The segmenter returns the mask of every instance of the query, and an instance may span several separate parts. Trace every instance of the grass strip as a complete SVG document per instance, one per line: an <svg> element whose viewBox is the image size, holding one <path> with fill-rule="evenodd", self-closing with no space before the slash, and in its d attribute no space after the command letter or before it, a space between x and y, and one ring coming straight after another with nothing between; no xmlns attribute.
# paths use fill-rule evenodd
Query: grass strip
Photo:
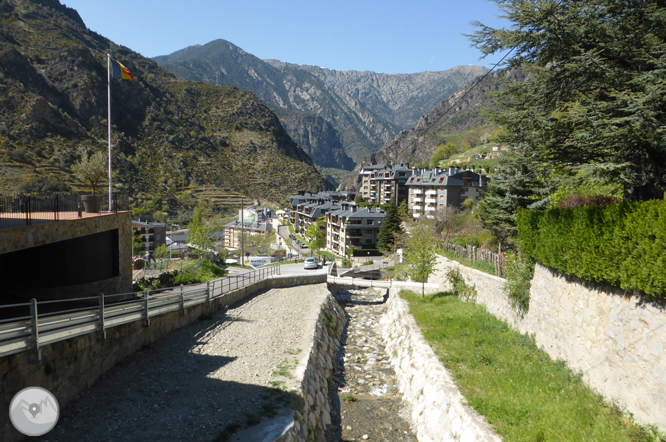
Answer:
<svg viewBox="0 0 666 442"><path fill-rule="evenodd" d="M476 269L481 271L492 275L496 275L495 269L494 265L486 261L470 261L466 259L461 257L453 251L447 251L441 250L437 252L440 254L440 255L457 262L465 266Z"/></svg>
<svg viewBox="0 0 666 442"><path fill-rule="evenodd" d="M439 293L421 298L420 294L403 291L399 294L409 302L411 312L429 344L445 367L450 371L462 393L474 409L485 417L495 430L506 441L614 441L655 442L666 441L653 427L643 427L634 423L616 407L606 403L601 396L591 391L582 381L580 375L573 372L561 361L552 361L545 352L537 348L532 338L522 335L488 313L483 306L463 302L449 293Z"/></svg>

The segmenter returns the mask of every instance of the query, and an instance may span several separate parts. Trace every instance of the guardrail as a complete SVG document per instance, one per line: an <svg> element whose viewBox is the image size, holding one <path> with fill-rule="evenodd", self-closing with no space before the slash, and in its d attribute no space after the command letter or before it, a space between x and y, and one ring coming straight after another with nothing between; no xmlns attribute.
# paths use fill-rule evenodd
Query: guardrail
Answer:
<svg viewBox="0 0 666 442"><path fill-rule="evenodd" d="M41 347L57 342L94 332L104 333L108 328L143 320L145 325L149 325L152 317L175 311L183 311L189 307L205 303L221 296L267 278L280 274L280 266L273 266L238 275L213 280L204 284L138 292L69 299L39 302L33 298L30 302L0 306L0 314L11 310L22 311L26 314L0 320L0 357L27 351L36 351L37 360L41 360ZM90 303L97 303L98 307L90 307ZM51 310L40 314L40 309ZM58 309L57 305L62 305L64 309Z"/></svg>
<svg viewBox="0 0 666 442"><path fill-rule="evenodd" d="M16 195L0 195L0 228L8 228L30 226L35 224L55 222L81 218L83 209L81 196L73 194L18 194ZM116 193L112 195L113 201L112 207L114 212L129 210L129 200L127 194ZM108 195L102 194L98 196L99 202L97 213L101 213L102 207L109 208Z"/></svg>

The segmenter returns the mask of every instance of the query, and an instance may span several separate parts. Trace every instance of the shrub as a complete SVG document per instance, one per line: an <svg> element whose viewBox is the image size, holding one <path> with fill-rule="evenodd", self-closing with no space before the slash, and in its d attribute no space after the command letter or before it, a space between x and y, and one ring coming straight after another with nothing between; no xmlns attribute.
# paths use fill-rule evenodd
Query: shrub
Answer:
<svg viewBox="0 0 666 442"><path fill-rule="evenodd" d="M666 260L664 252L666 248L666 202L661 200L604 205L600 207L585 205L570 209L551 209L544 211L519 210L516 215L518 231L524 251L538 262L564 273L592 282L611 285L633 293L644 293L648 298L664 300L666 296Z"/></svg>
<svg viewBox="0 0 666 442"><path fill-rule="evenodd" d="M522 256L511 253L505 253L505 275L506 281L504 290L511 302L513 307L523 312L527 312L529 308L530 294L530 283L534 273L535 263L533 259L527 256Z"/></svg>
<svg viewBox="0 0 666 442"><path fill-rule="evenodd" d="M348 258L344 258L342 261L342 267L345 268L351 268L351 262Z"/></svg>
<svg viewBox="0 0 666 442"><path fill-rule="evenodd" d="M476 290L472 287L467 284L457 268L451 268L447 273L446 278L451 284L453 293L457 296L466 301L469 300L474 300L477 294Z"/></svg>

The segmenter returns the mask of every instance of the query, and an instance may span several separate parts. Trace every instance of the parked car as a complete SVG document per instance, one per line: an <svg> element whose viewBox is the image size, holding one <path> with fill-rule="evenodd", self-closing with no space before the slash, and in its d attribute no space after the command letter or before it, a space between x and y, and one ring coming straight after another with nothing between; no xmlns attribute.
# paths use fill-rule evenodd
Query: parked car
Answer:
<svg viewBox="0 0 666 442"><path fill-rule="evenodd" d="M306 248L308 247L307 244L301 242L300 245L301 248Z"/></svg>
<svg viewBox="0 0 666 442"><path fill-rule="evenodd" d="M304 264L304 269L318 269L318 265L317 260L313 257L309 257L305 259Z"/></svg>

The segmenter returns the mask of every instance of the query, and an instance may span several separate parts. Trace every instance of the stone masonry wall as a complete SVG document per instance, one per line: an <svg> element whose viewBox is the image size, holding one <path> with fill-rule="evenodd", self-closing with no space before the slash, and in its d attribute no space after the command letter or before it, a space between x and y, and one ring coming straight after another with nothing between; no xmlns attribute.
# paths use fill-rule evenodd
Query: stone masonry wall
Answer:
<svg viewBox="0 0 666 442"><path fill-rule="evenodd" d="M467 406L466 401L459 391L449 373L440 362L423 337L419 328L409 311L408 303L397 295L401 288L392 288L389 292L387 311L381 320L386 347L397 376L400 393L412 409L411 417L419 442L452 441L501 441L484 418Z"/></svg>
<svg viewBox="0 0 666 442"><path fill-rule="evenodd" d="M521 332L533 335L537 343L553 360L562 359L571 368L582 373L584 382L607 399L632 413L639 422L657 425L662 431L666 431L666 310L650 304L639 304L639 298L626 296L617 289L599 286L562 275L557 272L537 264L531 285L529 311L523 315L516 312L503 292L505 280L461 265L439 256L437 277L443 291L450 288L444 276L449 268L457 267L468 284L476 287L477 293L476 303L484 304L489 312Z"/></svg>
<svg viewBox="0 0 666 442"><path fill-rule="evenodd" d="M325 441L325 429L331 422L331 405L328 399L328 387L331 382L335 356L340 346L340 339L346 323L346 319L343 310L329 293L322 305L316 324L308 359L304 368L299 395L304 399L296 405L293 423L273 442L304 442Z"/></svg>
<svg viewBox="0 0 666 442"><path fill-rule="evenodd" d="M203 304L187 308L184 313L172 312L151 318L150 326L143 326L143 320L107 329L106 340L97 332L70 339L42 347L42 364L30 364L30 352L24 352L0 358L0 409L7 410L14 395L23 388L30 386L38 386L53 392L62 408L68 405L79 392L89 388L97 378L120 361L144 346L152 344L170 333L191 323L223 306L231 305L244 299L259 291L273 288L325 282L326 275L306 276L279 276L261 281L212 300L210 307ZM12 427L7 413L0 413L0 440L10 442L26 439Z"/></svg>

